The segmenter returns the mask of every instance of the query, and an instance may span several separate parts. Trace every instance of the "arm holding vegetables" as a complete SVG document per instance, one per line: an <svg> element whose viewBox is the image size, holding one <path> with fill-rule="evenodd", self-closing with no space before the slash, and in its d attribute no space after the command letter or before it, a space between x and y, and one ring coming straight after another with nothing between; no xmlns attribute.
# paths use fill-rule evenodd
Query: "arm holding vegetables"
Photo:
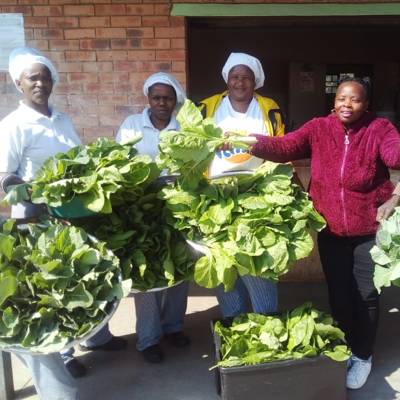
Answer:
<svg viewBox="0 0 400 400"><path fill-rule="evenodd" d="M311 138L314 122L310 121L297 130L287 134L283 137L272 137L256 134L252 134L252 136L256 137L257 141L251 148L251 154L260 158L266 159L273 162L284 163L295 160L307 158L311 157Z"/></svg>

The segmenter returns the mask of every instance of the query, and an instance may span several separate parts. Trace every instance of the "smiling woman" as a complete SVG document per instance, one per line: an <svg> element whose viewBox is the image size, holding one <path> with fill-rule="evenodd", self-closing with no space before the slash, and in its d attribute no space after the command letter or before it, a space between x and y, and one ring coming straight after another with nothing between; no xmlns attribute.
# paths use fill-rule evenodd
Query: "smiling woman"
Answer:
<svg viewBox="0 0 400 400"><path fill-rule="evenodd" d="M272 138L256 134L257 143L252 146L251 153L258 157L277 162L285 162L311 157L311 172L310 195L317 210L327 220L327 228L318 235L318 245L322 266L326 277L332 314L345 334L353 354L347 376L347 388L358 389L364 385L371 370L372 356L379 316L379 297L373 283L374 263L371 258L370 251L374 244L379 220L388 217L400 200L398 192L393 192L393 185L390 181L389 168L400 169L400 134L390 121L375 116L367 110L369 102L369 89L366 83L360 79L347 77L340 82L331 114L326 117L313 119L295 131L282 138Z"/></svg>
<svg viewBox="0 0 400 400"><path fill-rule="evenodd" d="M51 115L48 105L48 101L52 91L53 85L53 81L51 71L44 64L36 63L27 68L22 72L20 78L16 82L16 86L24 94L24 103L35 110L47 116Z"/></svg>
<svg viewBox="0 0 400 400"><path fill-rule="evenodd" d="M163 359L163 353L159 343L164 335L175 347L182 347L188 345L191 341L182 333L183 321L186 310L188 290L188 283L184 282L164 290L138 293L134 294L136 313L137 350L141 352L145 360L152 363L160 363ZM180 129L174 114L177 107L183 104L186 95L180 83L170 74L160 72L152 75L144 82L143 91L148 100L149 105L142 113L129 116L121 125L116 138L117 142L127 142L138 134L143 137L135 146L139 154L146 154L155 159L159 153L159 137L160 131L175 131Z"/></svg>

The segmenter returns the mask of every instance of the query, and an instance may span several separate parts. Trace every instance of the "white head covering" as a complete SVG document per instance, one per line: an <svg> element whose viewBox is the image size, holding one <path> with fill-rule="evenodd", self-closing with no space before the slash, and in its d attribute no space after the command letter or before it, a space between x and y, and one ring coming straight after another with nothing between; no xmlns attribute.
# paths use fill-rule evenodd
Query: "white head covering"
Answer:
<svg viewBox="0 0 400 400"><path fill-rule="evenodd" d="M148 77L144 84L143 89L144 96L148 96L149 88L153 85L157 83L165 84L173 87L176 93L177 101L177 105L183 104L186 98L185 92L183 88L176 78L170 74L163 72L157 72Z"/></svg>
<svg viewBox="0 0 400 400"><path fill-rule="evenodd" d="M261 64L259 60L252 56L245 53L231 53L226 62L222 70L222 76L226 83L227 83L230 70L234 67L238 65L244 65L248 67L253 71L255 78L255 89L261 88L264 84L265 77L263 69Z"/></svg>
<svg viewBox="0 0 400 400"><path fill-rule="evenodd" d="M47 58L39 51L33 48L25 47L20 47L14 49L9 56L9 72L14 83L16 86L16 80L19 80L23 71L30 67L34 64L38 63L43 64L50 70L54 86L59 82L59 76L57 71L55 67L51 61Z"/></svg>

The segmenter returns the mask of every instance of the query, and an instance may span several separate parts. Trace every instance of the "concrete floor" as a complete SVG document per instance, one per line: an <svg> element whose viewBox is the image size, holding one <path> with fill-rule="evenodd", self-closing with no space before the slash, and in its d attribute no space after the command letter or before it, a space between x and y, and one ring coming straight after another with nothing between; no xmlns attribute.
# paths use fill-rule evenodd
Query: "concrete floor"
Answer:
<svg viewBox="0 0 400 400"><path fill-rule="evenodd" d="M185 322L185 330L192 340L191 346L186 349L176 349L162 342L166 357L163 363L155 365L145 363L135 349L135 336L134 332L135 316L132 298L124 299L111 321L111 329L114 334L124 336L129 342L128 350L123 352L103 352L77 353L78 358L88 367L88 375L78 380L82 400L216 400L220 398L216 394L214 374L207 369L213 365L213 350L209 324L209 320L220 317L217 303L212 291L193 286L190 291L187 316ZM366 385L360 390L347 392L347 400L387 400L400 399L400 302L398 298L400 294L400 288L390 288L385 290L382 296L382 312L373 371ZM295 307L308 300L312 301L317 308L327 310L326 288L324 283L282 283L279 290L280 306L282 310ZM14 380L18 399L38 399L30 380L28 372L18 360L13 359ZM292 399L296 398L295 388Z"/></svg>

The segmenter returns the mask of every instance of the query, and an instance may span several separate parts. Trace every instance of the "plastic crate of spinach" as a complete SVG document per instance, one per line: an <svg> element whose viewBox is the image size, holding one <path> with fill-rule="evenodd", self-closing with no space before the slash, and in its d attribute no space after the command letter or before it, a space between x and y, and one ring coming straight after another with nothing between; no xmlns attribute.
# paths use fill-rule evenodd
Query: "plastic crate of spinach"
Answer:
<svg viewBox="0 0 400 400"><path fill-rule="evenodd" d="M349 358L350 352L346 345L344 334L336 325L331 316L312 307L312 304L307 302L291 311L278 315L271 316L252 313L236 316L228 327L223 322L217 321L214 326L214 331L220 338L220 360L217 365L221 367L232 367L246 365L250 365L287 360L293 360L324 355L336 361L344 361Z"/></svg>

